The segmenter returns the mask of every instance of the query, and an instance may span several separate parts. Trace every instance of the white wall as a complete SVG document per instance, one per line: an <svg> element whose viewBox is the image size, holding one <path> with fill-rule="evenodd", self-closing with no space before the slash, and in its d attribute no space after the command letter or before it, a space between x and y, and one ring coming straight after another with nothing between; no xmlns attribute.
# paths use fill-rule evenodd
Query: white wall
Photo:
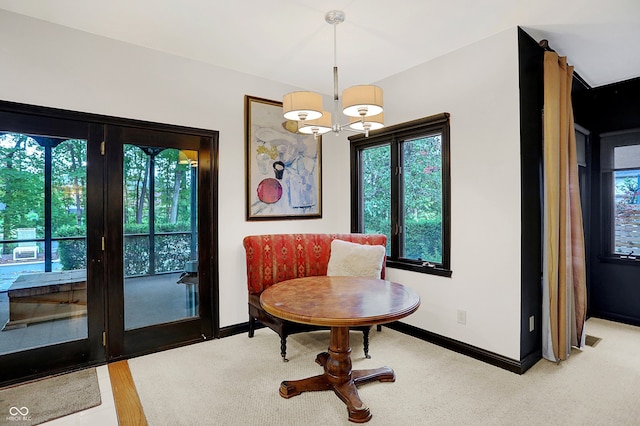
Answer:
<svg viewBox="0 0 640 426"><path fill-rule="evenodd" d="M452 197L451 244L452 278L447 278L389 269L388 279L409 285L421 295L421 308L404 322L517 360L520 356L520 157L517 29L513 28L377 83L385 89L385 117L388 125L444 112L450 112ZM466 310L466 325L457 324L457 310Z"/></svg>
<svg viewBox="0 0 640 426"><path fill-rule="evenodd" d="M0 99L100 114L216 130L220 131L219 208L220 319L221 327L247 322L246 291L242 238L249 234L280 232L349 232L349 145L345 135L323 137L323 219L247 223L244 218L244 94L276 100L294 87L99 37L0 10ZM520 204L517 33L515 28L378 83L385 89L386 124L395 124L446 111L451 113L452 179L452 279L389 269L388 278L409 285L421 294L422 306L406 323L519 360L520 288ZM467 311L467 325L455 323L458 308Z"/></svg>
<svg viewBox="0 0 640 426"><path fill-rule="evenodd" d="M242 238L249 234L276 232L348 232L350 220L348 211L349 189L344 183L344 176L348 177L349 159L344 153L345 142L330 136L325 137L322 149L323 159L323 219L264 222L246 222L244 200L244 94L275 100L294 88L252 76L145 49L0 10L0 99L85 112L215 130L219 130L219 205L220 325L224 327L247 321L247 293Z"/></svg>

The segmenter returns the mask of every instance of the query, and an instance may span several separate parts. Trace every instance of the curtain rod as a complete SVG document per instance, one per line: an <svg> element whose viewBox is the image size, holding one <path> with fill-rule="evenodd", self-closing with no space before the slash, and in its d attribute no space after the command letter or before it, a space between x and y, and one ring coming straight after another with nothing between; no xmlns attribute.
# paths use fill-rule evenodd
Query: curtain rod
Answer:
<svg viewBox="0 0 640 426"><path fill-rule="evenodd" d="M548 51L555 52L549 45L549 44L548 40L544 39L543 39L539 42L539 46L543 48L543 50Z"/></svg>
<svg viewBox="0 0 640 426"><path fill-rule="evenodd" d="M591 87L578 73L574 71L573 76L576 80L578 82L584 87L587 89L591 89ZM555 50L551 48L547 39L543 39L537 44L545 51L556 52Z"/></svg>

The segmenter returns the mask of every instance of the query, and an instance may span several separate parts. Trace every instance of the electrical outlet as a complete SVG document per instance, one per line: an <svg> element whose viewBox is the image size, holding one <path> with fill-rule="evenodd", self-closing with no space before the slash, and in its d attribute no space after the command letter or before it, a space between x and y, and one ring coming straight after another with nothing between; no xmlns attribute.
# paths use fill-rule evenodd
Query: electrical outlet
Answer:
<svg viewBox="0 0 640 426"><path fill-rule="evenodd" d="M462 310L458 310L457 313L457 323L465 325L466 323L466 311Z"/></svg>
<svg viewBox="0 0 640 426"><path fill-rule="evenodd" d="M529 317L529 331L532 332L534 331L535 325L535 319L533 315Z"/></svg>

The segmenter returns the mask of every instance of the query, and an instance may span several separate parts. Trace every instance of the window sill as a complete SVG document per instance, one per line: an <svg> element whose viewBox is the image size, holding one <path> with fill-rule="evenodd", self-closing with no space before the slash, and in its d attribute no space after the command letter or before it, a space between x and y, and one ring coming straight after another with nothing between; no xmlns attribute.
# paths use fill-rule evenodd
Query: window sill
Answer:
<svg viewBox="0 0 640 426"><path fill-rule="evenodd" d="M410 263L406 262L395 261L387 259L386 264L386 268L392 268L433 275L448 277L452 277L452 270L435 267L423 266L419 264Z"/></svg>
<svg viewBox="0 0 640 426"><path fill-rule="evenodd" d="M618 264L636 266L640 266L640 256L638 256L634 259L624 258L617 256L602 256L598 258L601 263L605 263Z"/></svg>

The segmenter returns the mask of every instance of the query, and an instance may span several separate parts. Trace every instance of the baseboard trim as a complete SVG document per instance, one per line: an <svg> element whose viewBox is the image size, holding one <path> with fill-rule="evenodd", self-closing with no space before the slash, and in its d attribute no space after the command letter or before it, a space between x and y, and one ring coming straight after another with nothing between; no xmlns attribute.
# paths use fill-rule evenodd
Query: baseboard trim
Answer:
<svg viewBox="0 0 640 426"><path fill-rule="evenodd" d="M633 317L602 311L590 310L589 317L593 317L598 318L605 320L622 323L635 326L640 326L640 319Z"/></svg>
<svg viewBox="0 0 640 426"><path fill-rule="evenodd" d="M537 362L542 357L539 352L530 354L521 360L517 361L489 351L449 338L400 322L385 324L384 326L419 339L429 342L453 351L518 374L523 374ZM242 333L248 333L248 322L220 328L219 338L223 338ZM256 322L256 329L264 327L263 325Z"/></svg>
<svg viewBox="0 0 640 426"><path fill-rule="evenodd" d="M523 374L530 368L542 359L542 350L538 350L534 352L527 355L522 359L520 361L520 370L519 374Z"/></svg>
<svg viewBox="0 0 640 426"><path fill-rule="evenodd" d="M523 374L540 359L540 354L531 354L522 360L518 361L465 343L400 322L385 324L385 326L403 333L437 345L456 352L509 371L518 374Z"/></svg>

